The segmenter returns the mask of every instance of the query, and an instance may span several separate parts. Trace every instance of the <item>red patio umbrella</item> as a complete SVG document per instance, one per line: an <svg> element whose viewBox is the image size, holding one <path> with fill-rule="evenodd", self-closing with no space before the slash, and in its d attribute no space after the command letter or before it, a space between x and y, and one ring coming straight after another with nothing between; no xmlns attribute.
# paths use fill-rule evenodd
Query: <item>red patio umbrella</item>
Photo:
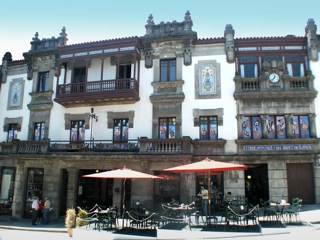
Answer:
<svg viewBox="0 0 320 240"><path fill-rule="evenodd" d="M248 168L245 165L233 163L223 162L212 160L208 158L205 158L204 160L196 162L189 164L178 166L170 168L164 169L164 171L167 171L179 173L207 173L208 175L208 196L209 210L209 214L210 216L211 190L211 181L210 177L211 173L219 173L223 172L239 170L244 170Z"/></svg>
<svg viewBox="0 0 320 240"><path fill-rule="evenodd" d="M123 179L123 203L122 208L123 216L124 218L125 204L125 181L128 179L163 179L160 177L149 174L125 168L121 169L114 170L101 172L87 175L85 175L82 177L90 178L115 179Z"/></svg>

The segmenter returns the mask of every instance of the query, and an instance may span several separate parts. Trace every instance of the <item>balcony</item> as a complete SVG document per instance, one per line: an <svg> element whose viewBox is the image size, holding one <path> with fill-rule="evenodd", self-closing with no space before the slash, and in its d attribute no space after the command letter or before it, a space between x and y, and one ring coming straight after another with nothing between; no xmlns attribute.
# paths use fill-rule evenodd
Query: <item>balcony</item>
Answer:
<svg viewBox="0 0 320 240"><path fill-rule="evenodd" d="M118 79L112 80L94 81L79 83L73 83L58 85L57 88L55 101L66 107L83 106L99 105L108 104L124 104L133 103L139 101L139 84L137 80L132 78L130 79Z"/></svg>
<svg viewBox="0 0 320 240"><path fill-rule="evenodd" d="M1 143L0 144L0 153L7 154L34 154L45 153L48 151L48 147L49 141L23 141L15 140L11 142Z"/></svg>
<svg viewBox="0 0 320 240"><path fill-rule="evenodd" d="M193 154L198 155L223 154L226 141L222 139L212 141L210 140L193 140L189 137L184 137L176 139L151 139L144 137L140 137L142 138L129 140L126 142L122 142L116 143L111 140L86 140L81 142L59 141L50 140L40 141L24 141L16 140L12 142L6 142L0 143L0 154L36 154L57 153L59 152L64 153L68 152L81 154L85 153L96 154L109 154L116 153L139 154Z"/></svg>
<svg viewBox="0 0 320 240"><path fill-rule="evenodd" d="M235 91L234 95L235 99L285 99L294 99L296 98L313 99L316 97L317 93L313 87L313 78L310 72L306 76L302 77L291 77L287 75L283 75L281 81L277 84L271 84L264 75L256 78L243 78L239 76L234 76L235 86Z"/></svg>

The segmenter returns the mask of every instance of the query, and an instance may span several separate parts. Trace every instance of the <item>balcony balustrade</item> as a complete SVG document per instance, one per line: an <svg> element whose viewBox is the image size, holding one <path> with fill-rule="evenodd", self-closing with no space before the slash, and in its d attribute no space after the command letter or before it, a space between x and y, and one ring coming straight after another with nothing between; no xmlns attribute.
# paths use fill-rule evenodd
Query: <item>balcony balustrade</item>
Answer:
<svg viewBox="0 0 320 240"><path fill-rule="evenodd" d="M36 154L40 153L61 152L72 152L76 153L89 152L93 153L96 152L106 153L121 152L127 153L170 154L193 154L191 153L200 154L204 154L209 148L211 153L223 153L225 141L221 140L211 141L193 140L189 137L184 137L176 139L149 139L145 137L133 140L129 140L126 142L114 142L111 140L87 140L79 142L61 141L46 140L44 141L17 141L0 143L0 154L18 154L31 153Z"/></svg>
<svg viewBox="0 0 320 240"><path fill-rule="evenodd" d="M139 84L137 80L132 78L127 79L119 79L98 81L94 81L75 83L62 84L57 86L57 89L55 101L61 104L66 107L74 106L79 105L88 105L98 103L131 103L135 102L139 100Z"/></svg>

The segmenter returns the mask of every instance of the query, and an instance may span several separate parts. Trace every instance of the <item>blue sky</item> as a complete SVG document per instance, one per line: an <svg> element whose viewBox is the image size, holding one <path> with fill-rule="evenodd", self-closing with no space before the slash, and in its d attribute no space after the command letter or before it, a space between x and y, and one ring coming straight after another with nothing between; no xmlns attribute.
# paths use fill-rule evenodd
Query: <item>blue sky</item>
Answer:
<svg viewBox="0 0 320 240"><path fill-rule="evenodd" d="M186 10L190 10L194 25L193 29L198 32L198 37L221 37L226 24L231 23L236 31L236 37L253 36L272 36L292 34L302 36L308 18L314 18L320 29L320 0L291 1L271 0L266 1L250 0L233 0L229 1L203 0L194 1L188 0L165 0L157 1L133 0L129 1L123 0L112 1L104 0L53 0L49 1L39 0L1 0L0 11L0 58L7 51L12 52L14 59L22 59L22 53L29 50L31 39L37 30L40 38L57 36L62 26L66 26L69 43L100 40L109 38L144 35L145 31L144 25L149 14L153 14L155 22L176 20L182 21Z"/></svg>

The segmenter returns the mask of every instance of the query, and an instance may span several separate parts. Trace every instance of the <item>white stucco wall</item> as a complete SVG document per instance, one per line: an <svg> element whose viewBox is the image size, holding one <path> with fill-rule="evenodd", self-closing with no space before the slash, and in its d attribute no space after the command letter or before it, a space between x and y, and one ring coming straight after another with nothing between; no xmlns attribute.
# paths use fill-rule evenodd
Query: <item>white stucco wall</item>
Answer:
<svg viewBox="0 0 320 240"><path fill-rule="evenodd" d="M151 138L152 134L152 105L149 98L153 90L151 83L153 76L153 69L144 69L144 61L141 61L139 92L140 90L140 101L133 104L110 105L66 108L55 102L52 109L50 122L49 137L52 140L69 140L70 130L65 130L64 113L77 114L89 113L91 108L94 107L94 111L98 116L98 122L93 122L93 137L97 140L112 140L113 136L112 129L107 129L107 111L120 112L134 111L134 127L129 129L129 139L137 139L138 137L145 136ZM104 79L107 79L108 73L110 77L113 73L110 69L108 64L105 64ZM90 139L90 129L87 129L85 135L88 140ZM55 77L54 82L54 86L57 80ZM97 71L100 73L100 67ZM110 79L114 79L113 75Z"/></svg>
<svg viewBox="0 0 320 240"><path fill-rule="evenodd" d="M317 137L319 138L320 136L320 94L320 75L319 77L320 71L320 65L319 61L313 62L315 61L310 61L310 68L314 77L314 87L317 92L318 92L316 99L314 101L315 106L316 122ZM320 53L319 55L319 60L320 58Z"/></svg>
<svg viewBox="0 0 320 240"><path fill-rule="evenodd" d="M233 140L237 138L236 104L233 95L235 87L233 79L235 72L234 64L227 64L225 54L220 54L218 55L197 56L192 58L192 65L183 67L182 77L185 82L183 86L183 90L186 96L182 106L182 136L189 136L194 139L199 138L199 127L194 127L193 116L193 109L210 109L223 108L224 113L223 118L223 125L218 127L218 137L228 140ZM211 99L195 99L195 64L204 60L215 60L220 63L221 85L221 98Z"/></svg>
<svg viewBox="0 0 320 240"><path fill-rule="evenodd" d="M22 122L21 131L18 131L17 138L21 140L27 140L28 134L28 128L30 113L27 104L29 104L31 100L31 96L29 94L32 90L32 81L27 80L27 74L18 74L16 75L11 75L7 76L6 82L2 84L0 92L0 142L7 141L7 135L8 133L3 131L4 122L5 118L15 118L22 117ZM23 78L24 83L23 104L22 109L18 110L7 110L9 90L11 81L18 78Z"/></svg>

